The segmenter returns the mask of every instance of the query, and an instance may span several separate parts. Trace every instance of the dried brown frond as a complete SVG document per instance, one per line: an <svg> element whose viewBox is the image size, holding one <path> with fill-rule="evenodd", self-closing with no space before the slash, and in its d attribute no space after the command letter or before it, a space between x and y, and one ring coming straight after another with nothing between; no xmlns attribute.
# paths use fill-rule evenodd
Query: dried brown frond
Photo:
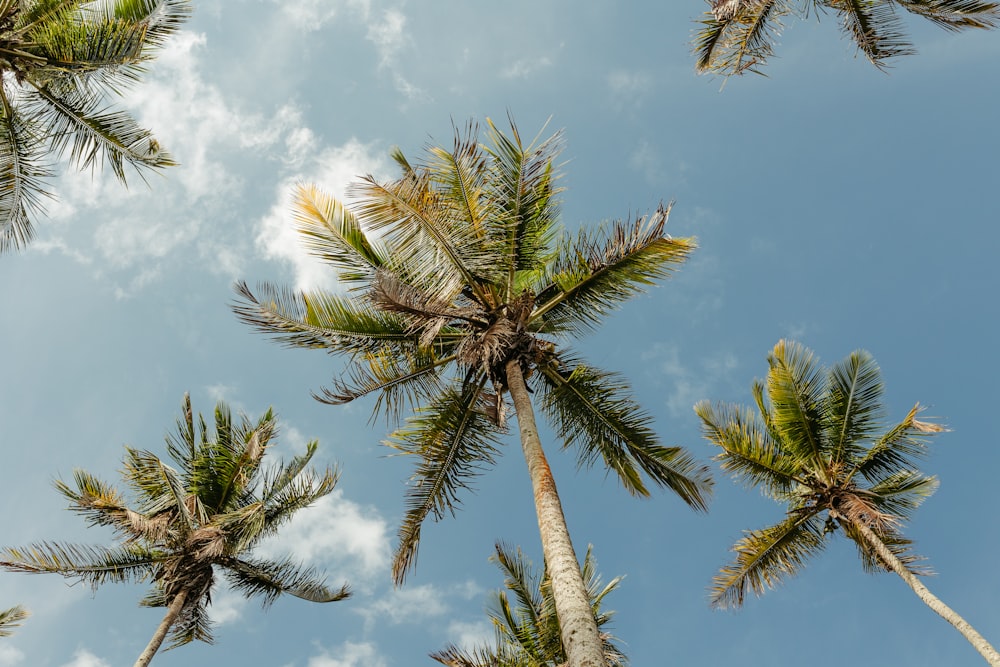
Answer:
<svg viewBox="0 0 1000 667"><path fill-rule="evenodd" d="M194 559L212 561L220 557L225 553L226 537L221 527L214 525L207 525L199 528L192 533L187 540L186 551L192 554Z"/></svg>
<svg viewBox="0 0 1000 667"><path fill-rule="evenodd" d="M850 492L844 492L836 495L831 502L831 506L841 515L849 521L856 522L867 526L877 533L883 533L888 530L892 530L898 527L901 522L899 517L881 511L871 502L858 493Z"/></svg>

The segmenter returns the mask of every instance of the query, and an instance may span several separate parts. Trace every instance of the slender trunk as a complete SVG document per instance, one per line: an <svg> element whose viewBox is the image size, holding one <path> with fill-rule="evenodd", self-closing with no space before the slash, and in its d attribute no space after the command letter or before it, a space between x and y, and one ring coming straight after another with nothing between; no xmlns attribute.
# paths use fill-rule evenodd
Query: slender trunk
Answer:
<svg viewBox="0 0 1000 667"><path fill-rule="evenodd" d="M907 570L905 566L888 548L872 529L859 522L852 522L869 546L875 550L881 560L895 573L903 579L926 605L956 628L993 667L1000 667L1000 653L967 622L957 613L929 591L916 576Z"/></svg>
<svg viewBox="0 0 1000 667"><path fill-rule="evenodd" d="M187 595L187 591L183 589L174 598L168 608L167 612L147 646L134 664L134 667L147 667L161 646L168 632L173 625L181 611L186 601Z"/></svg>
<svg viewBox="0 0 1000 667"><path fill-rule="evenodd" d="M545 563L551 579L553 596L569 667L606 667L600 638L578 561L573 548L552 473L545 458L534 417L534 412L518 359L506 363L507 383L514 405L524 454L531 479Z"/></svg>

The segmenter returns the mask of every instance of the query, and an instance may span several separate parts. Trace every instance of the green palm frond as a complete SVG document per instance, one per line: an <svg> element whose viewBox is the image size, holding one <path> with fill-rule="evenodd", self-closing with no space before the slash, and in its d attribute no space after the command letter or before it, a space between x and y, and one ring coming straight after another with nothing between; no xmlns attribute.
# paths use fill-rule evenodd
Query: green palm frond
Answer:
<svg viewBox="0 0 1000 667"><path fill-rule="evenodd" d="M892 2L869 0L829 0L829 5L841 15L843 31L851 37L858 48L872 64L882 70L886 65L885 60L897 56L914 54L915 51L906 39L902 23Z"/></svg>
<svg viewBox="0 0 1000 667"><path fill-rule="evenodd" d="M292 214L306 249L315 256L331 264L338 272L338 279L342 282L360 287L366 285L376 270L386 264L385 249L377 242L368 238L355 215L339 201L313 185L299 185L293 194Z"/></svg>
<svg viewBox="0 0 1000 667"><path fill-rule="evenodd" d="M798 476L800 468L793 459L785 455L777 444L761 426L751 411L739 406L723 404L713 406L706 400L695 405L694 411L701 418L704 437L723 451L715 457L724 471L730 473L748 487L760 487L763 492L774 498L783 498L804 481Z"/></svg>
<svg viewBox="0 0 1000 667"><path fill-rule="evenodd" d="M143 42L144 49L143 58L152 58L151 52L163 46L167 38L177 32L189 18L192 12L191 0L114 0L109 13L105 14L105 20L117 20L140 26L144 29Z"/></svg>
<svg viewBox="0 0 1000 667"><path fill-rule="evenodd" d="M8 637L13 634L12 629L20 626L22 621L28 618L30 614L27 610L19 605L8 609L0 611L0 637Z"/></svg>
<svg viewBox="0 0 1000 667"><path fill-rule="evenodd" d="M562 245L546 276L547 285L536 296L537 306L531 320L545 319L546 330L579 333L596 328L608 313L655 281L669 277L696 247L692 239L672 239L664 231L670 208L661 205L652 216L638 218L632 223L618 221L594 233L582 230L577 238Z"/></svg>
<svg viewBox="0 0 1000 667"><path fill-rule="evenodd" d="M933 574L933 570L924 564L924 558L912 552L912 541L905 538L897 530L887 529L880 532L878 536L880 540L910 573L919 576L927 576ZM865 541L859 531L851 523L844 522L839 525L844 529L845 535L855 543L864 571L870 574L880 574L891 570Z"/></svg>
<svg viewBox="0 0 1000 667"><path fill-rule="evenodd" d="M350 596L350 589L346 584L337 589L332 589L327 586L323 577L313 568L305 568L289 559L278 561L264 561L256 559L235 558L223 562L225 576L232 586L249 598L260 596L264 607L268 607L282 594L287 594L312 602L323 603L343 600Z"/></svg>
<svg viewBox="0 0 1000 667"><path fill-rule="evenodd" d="M573 358L562 357L559 362L540 367L538 386L541 392L542 410L552 422L565 445L578 448L580 465L590 466L599 459L615 474L630 493L647 497L648 492L642 478L642 471L656 484L671 489L692 507L705 511L712 484L708 467L698 464L682 449L662 447L651 427L651 417L642 410L632 396L627 382L619 375L595 369Z"/></svg>
<svg viewBox="0 0 1000 667"><path fill-rule="evenodd" d="M481 395L486 379L484 375L477 382L464 386L452 386L444 389L432 403L407 420L407 426L393 433L387 444L405 453L417 456L419 461L406 495L406 511L399 533L399 541L393 563L393 578L399 585L414 565L423 522L430 514L438 521L448 513L453 513L460 501L459 494L470 486L471 480L485 467L493 465L497 449L497 433L493 420L483 408Z"/></svg>
<svg viewBox="0 0 1000 667"><path fill-rule="evenodd" d="M107 582L140 582L150 579L154 565L162 559L160 555L135 544L130 544L114 548L100 546L69 544L53 542L37 542L22 548L7 547L0 551L0 567L9 571L33 574L56 574L83 582L95 588Z"/></svg>
<svg viewBox="0 0 1000 667"><path fill-rule="evenodd" d="M886 431L884 435L877 439L867 452L856 460L850 475L859 474L869 481L878 482L901 468L914 468L917 460L925 456L927 452L927 438L945 429L941 426L915 419L922 408L916 403L903 420Z"/></svg>
<svg viewBox="0 0 1000 667"><path fill-rule="evenodd" d="M25 116L11 104L5 82L0 81L0 253L25 247L33 237L32 217L43 212L43 198L52 196L45 182L53 173L46 156L41 129L31 116Z"/></svg>
<svg viewBox="0 0 1000 667"><path fill-rule="evenodd" d="M721 569L714 579L710 599L712 605L718 608L741 607L749 590L759 596L785 579L794 576L804 565L807 560L821 551L825 544L824 525L815 512L801 512L790 516L780 523L761 530L744 531L744 537L734 545L733 550L737 554L734 561Z"/></svg>
<svg viewBox="0 0 1000 667"><path fill-rule="evenodd" d="M198 641L208 644L214 644L213 625L207 607L211 600L209 595L195 603L186 604L172 627L170 632L171 642L166 650L174 649L194 641Z"/></svg>
<svg viewBox="0 0 1000 667"><path fill-rule="evenodd" d="M183 531L193 530L196 525L192 510L186 501L188 495L177 472L150 452L126 447L126 454L123 475L125 479L143 501L143 505L139 510L145 514L155 515L165 511L177 516L173 528Z"/></svg>
<svg viewBox="0 0 1000 667"><path fill-rule="evenodd" d="M883 386L879 367L871 355L864 350L852 352L847 358L830 369L828 385L828 407L824 412L826 439L830 446L829 456L831 461L839 463L855 459L864 452L864 443L871 440L879 429L885 412L882 405Z"/></svg>
<svg viewBox="0 0 1000 667"><path fill-rule="evenodd" d="M967 28L976 28L987 29L996 27L1000 21L1000 3L981 0L894 0L900 6L912 13L920 16L947 30L958 31Z"/></svg>
<svg viewBox="0 0 1000 667"><path fill-rule="evenodd" d="M697 59L696 70L726 75L741 75L748 71L760 73L759 69L773 53L773 46L782 28L781 17L790 13L791 8L787 0L730 0L724 3L716 2L720 6L735 6L732 10L724 12L707 12L696 35L694 48Z"/></svg>
<svg viewBox="0 0 1000 667"><path fill-rule="evenodd" d="M824 407L822 398L826 390L825 376L813 353L798 343L782 340L774 348L768 359L770 368L765 384L770 404L770 415L774 429L779 433L781 446L786 453L804 462L810 462L818 468L822 468L821 461L828 448L823 439L822 425Z"/></svg>
<svg viewBox="0 0 1000 667"><path fill-rule="evenodd" d="M918 508L923 501L935 492L939 483L935 476L929 476L915 470L900 470L869 486L867 490L873 497L872 502L881 511L905 519L910 519L913 511Z"/></svg>

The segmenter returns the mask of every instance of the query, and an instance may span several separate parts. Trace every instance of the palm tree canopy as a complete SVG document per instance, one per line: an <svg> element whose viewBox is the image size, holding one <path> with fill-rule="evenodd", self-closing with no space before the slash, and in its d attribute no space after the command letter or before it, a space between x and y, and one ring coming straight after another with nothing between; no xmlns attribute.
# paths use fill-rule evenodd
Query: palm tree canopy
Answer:
<svg viewBox="0 0 1000 667"><path fill-rule="evenodd" d="M890 58L915 52L907 38L898 10L902 9L922 17L947 30L958 31L969 28L994 28L1000 20L1000 3L982 0L802 0L711 0L711 9L705 13L695 38L697 69L701 72L711 72L728 76L748 72L761 73L760 69L772 54L775 41L783 26L782 21L787 16L833 13L840 19L842 31L855 43L859 52L880 69L885 69Z"/></svg>
<svg viewBox="0 0 1000 667"><path fill-rule="evenodd" d="M701 401L696 407L706 439L723 450L716 457L723 469L748 486L756 488L787 507L784 520L763 530L748 531L734 547L736 559L716 576L710 597L717 607L741 606L748 589L758 595L798 572L808 559L822 550L827 537L840 530L857 544L866 571L885 571L885 564L859 534L856 525L869 526L913 574L924 574L901 531L902 525L937 485L937 478L920 473L915 463L925 452L928 437L944 430L940 425L918 420L919 404L914 406L899 423L886 424L881 373L874 359L866 351L857 351L829 369L821 367L812 352L796 342L780 341L770 354L767 378L753 383L754 408Z"/></svg>
<svg viewBox="0 0 1000 667"><path fill-rule="evenodd" d="M0 551L0 568L27 573L56 573L96 587L107 582L150 582L154 585L142 602L144 606L167 607L182 591L187 598L172 632L175 647L196 639L209 642L213 639L207 609L219 570L233 587L248 597L259 597L265 607L285 593L314 602L328 602L347 598L349 588L330 589L316 572L289 559L267 561L253 557L252 550L263 539L272 535L296 512L333 491L339 473L331 468L319 473L307 467L318 445L310 441L306 452L287 463L265 466L262 460L276 433L277 420L270 409L255 423L244 416L237 421L221 401L215 411L214 438L200 414L196 424L187 395L176 433L167 436L167 451L176 468L149 452L126 447L122 476L134 500L130 504L119 490L82 470L75 470L72 484L57 480L56 487L70 502L70 509L84 517L90 526L112 527L119 543L111 547L44 542Z"/></svg>
<svg viewBox="0 0 1000 667"><path fill-rule="evenodd" d="M19 605L8 609L0 611L0 637L7 637L13 634L12 629L20 626L21 622L31 614L25 609Z"/></svg>
<svg viewBox="0 0 1000 667"><path fill-rule="evenodd" d="M493 464L507 417L505 364L517 359L547 416L566 446L575 447L581 467L602 461L632 494L648 496L648 482L671 489L696 509L705 509L711 483L709 472L681 448L662 446L622 376L592 367L567 345L570 339L598 327L606 315L647 286L670 275L696 246L692 239L670 237L664 232L670 207L661 206L652 214L569 235L558 227L558 175L554 162L562 144L560 134L524 143L513 122L507 135L489 121L484 144L474 123L456 133L452 150L431 147L422 163L412 163L397 150L393 154L403 173L397 180L381 183L369 175L352 187L350 208L310 185L298 189L295 212L300 231L310 251L336 269L347 293L298 293L264 283L254 291L241 282L234 310L243 321L291 346L320 348L349 357L350 370L315 397L329 403L343 403L371 394L376 396L375 413L396 419L403 408L420 407L386 443L417 458L393 573L399 582L413 564L423 519L453 512L473 477Z"/></svg>
<svg viewBox="0 0 1000 667"><path fill-rule="evenodd" d="M560 667L568 662L561 640L561 632L547 568L538 576L519 549L513 550L502 543L496 543L494 555L490 558L505 576L504 590L496 591L487 613L497 634L494 645L467 649L451 645L429 657L449 667ZM618 588L623 577L616 577L605 584L597 571L592 549L588 547L582 570L595 620L600 630L606 664L610 667L624 667L630 663L616 643L616 638L606 631L615 612L600 609L605 597Z"/></svg>
<svg viewBox="0 0 1000 667"><path fill-rule="evenodd" d="M108 166L120 181L126 182L126 164L139 172L170 166L176 163L147 130L141 127L129 113L109 106L105 99L140 79L144 66L190 13L190 0L0 0L0 252L22 248L33 238L32 218L43 210L43 198L53 196L44 182L54 173L54 160L68 152L71 162L80 169Z"/></svg>

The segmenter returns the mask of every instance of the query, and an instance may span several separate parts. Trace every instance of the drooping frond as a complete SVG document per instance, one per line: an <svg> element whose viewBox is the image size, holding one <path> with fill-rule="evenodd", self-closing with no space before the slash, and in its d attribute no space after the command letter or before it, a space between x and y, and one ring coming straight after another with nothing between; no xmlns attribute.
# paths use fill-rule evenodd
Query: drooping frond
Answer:
<svg viewBox="0 0 1000 667"><path fill-rule="evenodd" d="M867 490L872 495L872 503L882 512L888 513L908 520L916 508L938 488L938 479L934 476L929 476L915 470L900 470L871 485Z"/></svg>
<svg viewBox="0 0 1000 667"><path fill-rule="evenodd" d="M365 286L376 271L386 263L385 249L377 242L368 238L355 215L340 202L314 185L298 185L295 191L291 212L304 245L311 254L331 264L338 271L338 280L356 287Z"/></svg>
<svg viewBox="0 0 1000 667"><path fill-rule="evenodd" d="M804 512L791 515L780 523L762 530L744 532L744 537L732 547L737 556L732 563L722 568L714 579L710 599L712 605L718 608L741 607L749 590L758 596L798 572L808 559L821 551L825 543L823 524L815 512Z"/></svg>
<svg viewBox="0 0 1000 667"><path fill-rule="evenodd" d="M913 542L905 538L896 530L890 528L881 531L878 535L879 539L910 573L919 576L927 576L933 574L933 570L928 566L924 564L924 558L916 554L912 550ZM838 524L844 529L845 535L855 543L864 571L870 574L880 574L891 570L871 546L867 544L859 529L848 521Z"/></svg>
<svg viewBox="0 0 1000 667"><path fill-rule="evenodd" d="M564 444L577 448L579 464L589 466L600 459L608 469L614 472L627 490L636 495L647 496L648 492L642 478L643 472L659 486L670 488L694 509L705 510L713 486L708 468L695 462L685 450L675 447L663 447L651 427L651 417L642 410L632 396L627 383L621 376L596 369L568 356L541 368L537 385L541 391L542 410L552 422Z"/></svg>
<svg viewBox="0 0 1000 667"><path fill-rule="evenodd" d="M10 102L6 88L6 78L0 78L0 254L24 248L33 237L32 217L43 212L42 198L52 197L44 181L53 174L47 161L41 129L31 116L20 113Z"/></svg>
<svg viewBox="0 0 1000 667"><path fill-rule="evenodd" d="M58 479L55 483L57 490L70 500L71 504L69 509L83 516L91 526L111 526L126 543L137 541L154 544L166 538L169 527L169 518L165 515L147 515L128 507L125 500L115 488L84 471L77 469L74 473L75 489Z"/></svg>
<svg viewBox="0 0 1000 667"><path fill-rule="evenodd" d="M715 3L716 7L727 11L707 12L701 22L701 28L696 34L694 48L697 58L696 67L699 72L710 72L726 75L740 75L748 71L759 73L759 69L773 53L773 46L782 27L781 17L789 13L790 7L787 0L728 0L728 2Z"/></svg>
<svg viewBox="0 0 1000 667"><path fill-rule="evenodd" d="M652 216L638 218L630 223L618 221L594 233L583 230L574 240L563 243L556 258L550 264L545 278L546 284L539 289L536 298L536 309L530 318L535 326L545 331L579 333L596 328L608 313L655 281L667 278L687 257L696 246L692 239L673 239L664 232L670 208L662 204Z"/></svg>
<svg viewBox="0 0 1000 667"><path fill-rule="evenodd" d="M184 531L193 530L196 524L187 501L187 493L177 472L150 452L127 447L123 473L125 480L141 499L142 506L137 509L146 515L154 515L164 511L176 516L173 525L174 530Z"/></svg>
<svg viewBox="0 0 1000 667"><path fill-rule="evenodd" d="M899 470L915 468L916 461L927 454L927 438L945 429L941 426L915 419L922 408L916 403L903 420L889 429L884 435L877 439L864 455L854 465L851 475L859 474L871 482L877 482L893 474Z"/></svg>
<svg viewBox="0 0 1000 667"><path fill-rule="evenodd" d="M872 64L883 70L886 65L885 60L897 56L914 54L914 50L906 39L902 23L894 8L893 3L885 0L829 0L829 6L833 8L841 15L843 31L852 38L858 48Z"/></svg>
<svg viewBox="0 0 1000 667"><path fill-rule="evenodd" d="M0 611L0 637L7 637L13 634L12 629L20 626L21 622L30 616L30 613L25 609L19 605L8 609Z"/></svg>
<svg viewBox="0 0 1000 667"><path fill-rule="evenodd" d="M770 367L765 384L771 408L770 413L773 427L780 436L780 445L787 453L806 465L811 464L818 469L822 467L822 460L829 446L823 441L823 399L826 389L826 378L813 353L803 346L793 341L780 340L767 359Z"/></svg>
<svg viewBox="0 0 1000 667"><path fill-rule="evenodd" d="M882 399L883 391L880 369L872 356L867 351L857 350L831 368L828 375L828 395L827 408L823 411L825 439L829 444L830 462L843 463L855 460L866 448L881 426L880 421L884 414Z"/></svg>
<svg viewBox="0 0 1000 667"><path fill-rule="evenodd" d="M703 435L709 441L723 450L716 457L724 471L730 473L748 487L758 487L772 498L783 498L804 480L798 477L800 470L794 459L785 455L777 444L768 434L750 410L733 405L721 404L713 406L706 400L695 405L694 410L701 419Z"/></svg>
<svg viewBox="0 0 1000 667"><path fill-rule="evenodd" d="M1000 22L1000 3L981 0L893 0L908 11L929 20L939 26L948 30L957 31L967 28L995 28Z"/></svg>
<svg viewBox="0 0 1000 667"><path fill-rule="evenodd" d="M406 427L395 432L387 444L419 459L406 495L406 511L399 533L399 541L393 563L393 578L399 585L414 565L423 522L430 514L438 521L448 513L453 513L460 502L459 493L469 488L472 479L485 467L492 465L497 451L497 432L494 423L481 404L486 377L482 375L477 382L445 388L432 403L409 419Z"/></svg>
<svg viewBox="0 0 1000 667"><path fill-rule="evenodd" d="M208 606L211 601L210 589L194 599L186 603L170 631L171 642L167 650L173 649L195 641L199 641L208 644L214 644L213 623L208 613Z"/></svg>
<svg viewBox="0 0 1000 667"><path fill-rule="evenodd" d="M8 547L0 551L0 567L9 571L33 574L56 574L85 583L95 588L107 582L140 582L150 579L154 565L161 559L159 555L134 544L112 548L99 546L68 544L53 542L37 542L22 548Z"/></svg>
<svg viewBox="0 0 1000 667"><path fill-rule="evenodd" d="M249 598L259 596L265 608L269 606L282 594L288 594L312 602L323 603L344 600L352 594L347 584L335 589L329 588L324 579L314 568L306 568L289 559L278 561L268 561L244 558L234 558L222 562L226 578L233 587Z"/></svg>

